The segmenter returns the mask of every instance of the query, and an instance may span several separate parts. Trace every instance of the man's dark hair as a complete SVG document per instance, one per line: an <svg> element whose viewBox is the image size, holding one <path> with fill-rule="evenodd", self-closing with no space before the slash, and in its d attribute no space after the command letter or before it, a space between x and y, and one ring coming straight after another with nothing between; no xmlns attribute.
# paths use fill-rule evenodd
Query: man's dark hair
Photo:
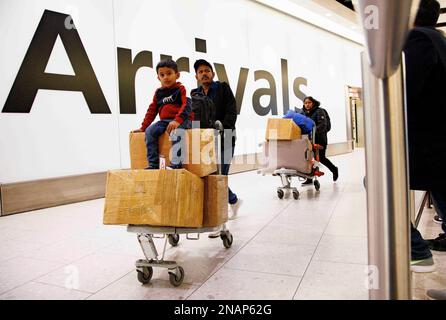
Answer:
<svg viewBox="0 0 446 320"><path fill-rule="evenodd" d="M201 59L197 60L194 64L194 68L196 73L198 69L198 68L203 65L207 66L208 67L213 71L212 65L207 61L203 59Z"/></svg>
<svg viewBox="0 0 446 320"><path fill-rule="evenodd" d="M421 0L420 3L416 18L414 23L416 27L435 27L439 18L440 12L440 3L436 0Z"/></svg>
<svg viewBox="0 0 446 320"><path fill-rule="evenodd" d="M312 101L313 105L313 109L314 107L318 107L320 106L320 102L315 99L311 96L308 96L304 98L303 102L305 103L305 100L309 100Z"/></svg>
<svg viewBox="0 0 446 320"><path fill-rule="evenodd" d="M156 72L158 73L159 68L167 67L168 68L173 69L177 74L178 70L178 66L176 62L170 59L166 59L168 60L163 60L158 63L156 67Z"/></svg>

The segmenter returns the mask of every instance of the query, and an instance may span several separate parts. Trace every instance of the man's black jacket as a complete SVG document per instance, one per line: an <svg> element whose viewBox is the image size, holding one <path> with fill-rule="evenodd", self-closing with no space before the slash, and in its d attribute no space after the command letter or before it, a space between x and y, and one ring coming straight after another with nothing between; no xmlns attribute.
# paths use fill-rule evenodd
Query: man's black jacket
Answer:
<svg viewBox="0 0 446 320"><path fill-rule="evenodd" d="M410 33L404 48L406 65L407 106L409 154L410 188L416 190L429 190L441 188L445 189L446 175L446 68L443 62L446 55L446 41L443 35L433 28L415 28Z"/></svg>

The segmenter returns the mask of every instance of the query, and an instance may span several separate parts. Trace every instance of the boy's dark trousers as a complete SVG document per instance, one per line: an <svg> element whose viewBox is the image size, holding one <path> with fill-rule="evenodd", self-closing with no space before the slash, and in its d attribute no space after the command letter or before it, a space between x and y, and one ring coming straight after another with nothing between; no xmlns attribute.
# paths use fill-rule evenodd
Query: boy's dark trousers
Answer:
<svg viewBox="0 0 446 320"><path fill-rule="evenodd" d="M149 168L155 169L159 169L159 149L158 138L166 131L168 124L173 120L165 119L157 122L151 125L146 129L145 134L145 138L147 149L147 159L149 164ZM172 142L172 148L181 141L183 141L183 145L179 149L178 153L172 155L171 163L171 167L176 168L180 168L182 165L182 157L181 150L185 147L184 144L185 141L184 136L184 130L177 130L177 135L172 134L171 132L170 139ZM191 129L191 121L187 118L177 129ZM175 147L174 150L178 150Z"/></svg>

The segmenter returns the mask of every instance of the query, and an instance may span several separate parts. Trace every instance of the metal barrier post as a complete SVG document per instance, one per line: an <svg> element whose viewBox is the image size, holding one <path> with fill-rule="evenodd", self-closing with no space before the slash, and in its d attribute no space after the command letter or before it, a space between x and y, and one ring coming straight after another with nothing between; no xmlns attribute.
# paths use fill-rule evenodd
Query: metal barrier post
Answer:
<svg viewBox="0 0 446 320"><path fill-rule="evenodd" d="M363 54L362 58L364 98L367 188L369 266L375 280L370 287L370 299L411 299L409 262L410 260L409 222L410 216L410 207L408 183L407 156L406 148L407 142L405 129L406 125L405 110L404 73L401 52L413 17L418 7L419 0L359 0L359 11L365 36L368 55Z"/></svg>

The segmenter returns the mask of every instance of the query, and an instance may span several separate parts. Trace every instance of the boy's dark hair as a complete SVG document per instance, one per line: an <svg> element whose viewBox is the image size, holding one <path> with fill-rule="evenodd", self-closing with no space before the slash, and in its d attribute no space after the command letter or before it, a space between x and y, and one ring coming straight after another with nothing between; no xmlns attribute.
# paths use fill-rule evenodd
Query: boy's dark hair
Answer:
<svg viewBox="0 0 446 320"><path fill-rule="evenodd" d="M200 66L204 65L208 67L213 71L212 65L207 61L203 59L198 59L194 64L194 68L196 73L197 71Z"/></svg>
<svg viewBox="0 0 446 320"><path fill-rule="evenodd" d="M440 12L440 5L438 1L434 0L421 0L414 24L417 27L435 27L439 18Z"/></svg>
<svg viewBox="0 0 446 320"><path fill-rule="evenodd" d="M173 69L177 74L178 72L178 66L176 62L170 59L166 59L168 60L163 60L158 63L156 67L156 72L158 73L159 68L167 67L168 68Z"/></svg>

